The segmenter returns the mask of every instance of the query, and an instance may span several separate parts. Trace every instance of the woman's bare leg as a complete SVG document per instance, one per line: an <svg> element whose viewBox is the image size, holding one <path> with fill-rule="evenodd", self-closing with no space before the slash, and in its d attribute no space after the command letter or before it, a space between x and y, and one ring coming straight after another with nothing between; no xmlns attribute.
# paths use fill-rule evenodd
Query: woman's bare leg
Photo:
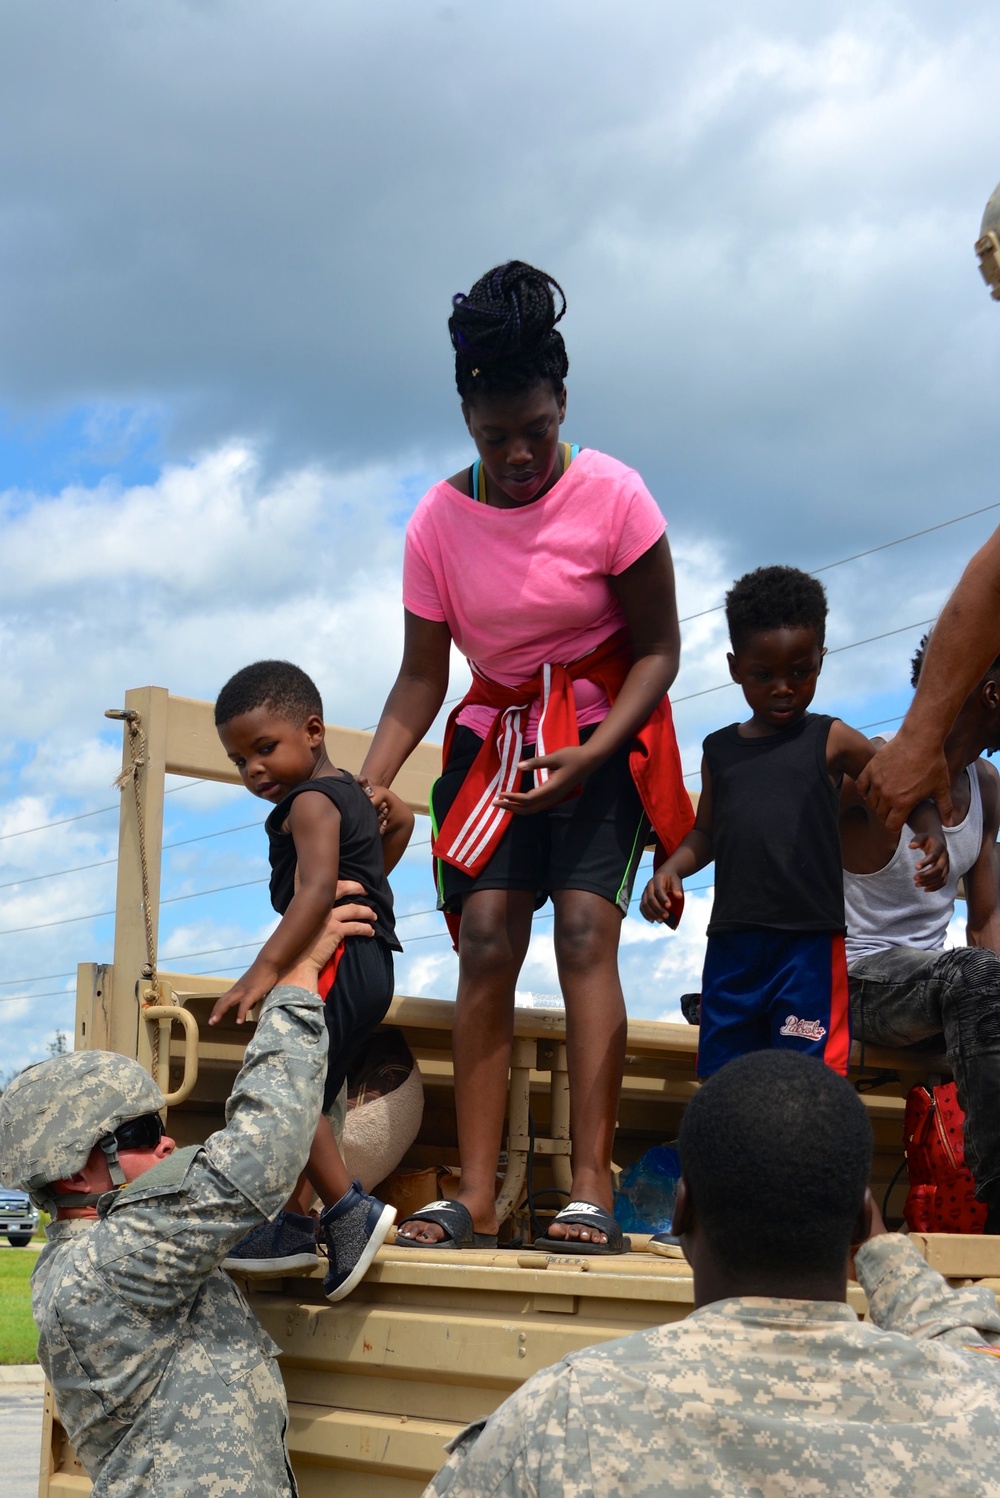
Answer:
<svg viewBox="0 0 1000 1498"><path fill-rule="evenodd" d="M459 938L460 966L453 1037L456 1108L461 1175L458 1199L468 1208L477 1232L496 1233L496 1176L507 1098L513 1027L513 995L530 936L534 892L515 890L482 890L464 897ZM438 1225L409 1220L400 1225L399 1235L430 1245L445 1237Z"/></svg>
<svg viewBox="0 0 1000 1498"><path fill-rule="evenodd" d="M626 1013L617 960L622 918L619 908L603 897L587 891L569 890L554 892L556 961L567 1014L567 1061L570 1092L572 1159L572 1198L612 1209L611 1162L626 1044ZM606 1243L607 1233L582 1225L553 1225L549 1237Z"/></svg>

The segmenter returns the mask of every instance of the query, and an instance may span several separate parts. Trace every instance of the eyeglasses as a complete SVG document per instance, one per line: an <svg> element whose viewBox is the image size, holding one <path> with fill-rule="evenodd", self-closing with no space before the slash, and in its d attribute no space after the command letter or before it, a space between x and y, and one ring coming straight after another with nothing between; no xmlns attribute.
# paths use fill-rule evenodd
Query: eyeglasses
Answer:
<svg viewBox="0 0 1000 1498"><path fill-rule="evenodd" d="M118 1150L131 1150L154 1149L159 1143L165 1132L164 1126L158 1113L151 1113L124 1122L118 1126L114 1134Z"/></svg>

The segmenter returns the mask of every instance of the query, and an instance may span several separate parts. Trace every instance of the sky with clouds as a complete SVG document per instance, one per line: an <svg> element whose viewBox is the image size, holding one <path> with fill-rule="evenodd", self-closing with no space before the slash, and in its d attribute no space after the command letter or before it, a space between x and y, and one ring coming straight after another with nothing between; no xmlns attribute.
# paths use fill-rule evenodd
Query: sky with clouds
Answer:
<svg viewBox="0 0 1000 1498"><path fill-rule="evenodd" d="M40 1055L56 1028L72 1029L74 965L111 955L119 739L102 712L148 682L207 699L234 669L263 653L293 657L318 677L331 721L373 725L399 660L402 529L424 487L468 459L445 327L451 296L492 264L515 255L550 269L568 292L569 437L638 467L669 518L684 625L684 660L673 698L686 770L696 770L701 736L738 714L717 604L740 570L776 560L815 569L968 514L970 518L827 571L831 648L817 704L858 724L891 724L907 703L908 655L969 556L1000 517L994 474L1000 326L972 256L982 208L1000 173L992 122L1000 55L995 5L774 3L758 0L458 3L242 0L0 0L0 682L9 744L0 786L0 1071ZM269 925L260 805L237 789L177 783L167 800L161 952L194 971L241 971ZM677 937L627 919L621 957L631 1014L668 1017L698 980L712 873L704 871ZM406 949L398 989L451 997L456 969L433 904L425 846L412 848L396 881ZM548 924L540 919L522 980L526 991L556 992Z"/></svg>

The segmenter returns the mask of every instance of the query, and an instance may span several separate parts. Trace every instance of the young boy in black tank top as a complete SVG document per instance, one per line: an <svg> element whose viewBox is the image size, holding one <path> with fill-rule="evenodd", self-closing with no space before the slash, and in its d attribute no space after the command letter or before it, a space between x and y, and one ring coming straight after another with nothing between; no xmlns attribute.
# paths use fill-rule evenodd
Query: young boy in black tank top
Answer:
<svg viewBox="0 0 1000 1498"><path fill-rule="evenodd" d="M236 1246L224 1266L248 1275L274 1275L316 1267L316 1225L309 1212L314 1190L325 1205L318 1226L331 1263L323 1288L328 1300L341 1300L360 1280L395 1220L395 1209L369 1196L349 1177L327 1116L357 1055L388 1009L393 993L392 951L401 950L394 928L392 897L386 875L405 851L414 816L392 792L380 792L380 812L353 776L333 766L326 753L322 701L309 676L286 661L264 661L245 668L224 685L214 715L222 743L250 792L276 805L266 822L271 868L271 901L283 917L245 975L214 1005L210 1025L235 1007L239 1025L298 953L307 948L334 905L362 900L372 911L372 937L348 937L319 977L329 1037L328 1069L322 1111L306 1168L285 1210Z"/></svg>
<svg viewBox="0 0 1000 1498"><path fill-rule="evenodd" d="M707 1077L735 1056L755 1049L787 1047L815 1054L841 1074L847 1073L850 1047L850 1013L844 943L845 921L839 826L839 785L845 773L855 778L875 752L867 738L838 719L808 713L822 664L827 607L824 586L796 568L763 567L739 579L727 595L726 612L732 647L728 666L753 713L749 721L714 732L704 741L701 792L694 829L655 873L642 896L641 913L650 921L666 921L682 897L684 879L714 860L716 880L702 985L698 1074ZM928 801L910 819L925 857L917 867L916 883L929 887L947 875L947 854L936 807Z"/></svg>

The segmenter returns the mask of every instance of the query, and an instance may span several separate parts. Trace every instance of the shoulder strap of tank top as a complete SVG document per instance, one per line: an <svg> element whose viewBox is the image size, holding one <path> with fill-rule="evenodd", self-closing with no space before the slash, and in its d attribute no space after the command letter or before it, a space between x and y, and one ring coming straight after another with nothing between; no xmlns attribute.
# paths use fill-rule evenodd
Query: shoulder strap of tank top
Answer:
<svg viewBox="0 0 1000 1498"><path fill-rule="evenodd" d="M978 824L981 836L983 824L983 812L981 790L976 762L966 767L970 785L970 798L969 821L973 823L978 819Z"/></svg>
<svg viewBox="0 0 1000 1498"><path fill-rule="evenodd" d="M469 495L479 503L486 503L486 491L485 476L481 458L476 458L469 470ZM563 444L564 452L562 474L566 472L570 464L576 457L580 450L578 444Z"/></svg>

